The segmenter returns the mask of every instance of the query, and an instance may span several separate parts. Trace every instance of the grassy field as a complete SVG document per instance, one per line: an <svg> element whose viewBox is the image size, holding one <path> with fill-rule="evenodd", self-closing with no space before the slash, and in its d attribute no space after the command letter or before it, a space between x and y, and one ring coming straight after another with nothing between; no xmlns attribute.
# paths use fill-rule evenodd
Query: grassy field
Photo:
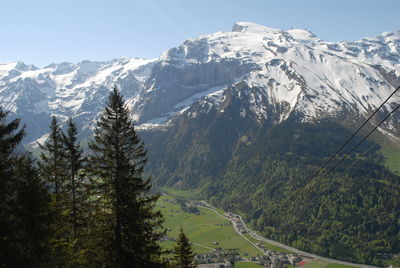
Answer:
<svg viewBox="0 0 400 268"><path fill-rule="evenodd" d="M288 253L294 253L290 251L273 245L266 242L261 242L258 240L254 238L247 234L245 236L251 241L255 243L258 242L262 243L267 249L273 250L277 252Z"/></svg>
<svg viewBox="0 0 400 268"><path fill-rule="evenodd" d="M195 251L199 253L208 251L212 248L221 247L224 249L237 249L242 256L256 256L261 254L258 249L252 246L251 244L236 233L229 221L215 214L215 212L211 210L199 207L200 215L193 214L182 211L180 206L175 202L173 197L167 196L162 196L157 204L157 208L161 210L165 218L164 227L171 229L166 233L170 237L176 238L180 228L182 226L190 241L195 244L193 247ZM175 245L175 242L171 241L167 241L163 242L163 248L170 249ZM218 245L213 244L212 242L218 242Z"/></svg>
<svg viewBox="0 0 400 268"><path fill-rule="evenodd" d="M311 261L311 262L304 265L304 268L354 268L354 266L342 265L343 264L330 263L318 260L313 260L315 261Z"/></svg>
<svg viewBox="0 0 400 268"><path fill-rule="evenodd" d="M395 268L399 268L400 266L400 258L393 258L395 259L387 260L386 259L385 263L387 266L391 265Z"/></svg>
<svg viewBox="0 0 400 268"><path fill-rule="evenodd" d="M236 262L235 264L235 268L256 268L265 267L256 263L250 262Z"/></svg>
<svg viewBox="0 0 400 268"><path fill-rule="evenodd" d="M381 151L382 153L385 158L385 163L388 168L393 171L397 174L400 174L400 146L394 143L390 142L385 142L382 146Z"/></svg>
<svg viewBox="0 0 400 268"><path fill-rule="evenodd" d="M160 209L165 218L164 227L170 229L166 234L172 238L176 238L182 226L191 243L193 243L192 247L196 253L201 253L206 252L213 248L220 247L224 249L236 249L242 257L248 257L261 255L261 252L244 239L234 231L233 227L229 221L217 215L214 211L204 208L199 208L200 215L184 212L173 196L162 195L157 203L157 209ZM349 266L329 263L318 260L313 260L305 265L304 268L354 268L354 266ZM236 268L252 268L263 267L255 263L247 262L237 262L235 265ZM172 191L168 188L168 193L172 193L176 197L190 197L192 193L190 194L185 191L176 190ZM268 249L274 250L279 252L292 253L289 251L275 246L268 243L262 242ZM175 241L164 241L162 245L166 249L172 249L175 245ZM246 238L253 242L259 241L246 234ZM223 214L225 212L219 209L219 213ZM212 242L218 242L218 245L213 244Z"/></svg>

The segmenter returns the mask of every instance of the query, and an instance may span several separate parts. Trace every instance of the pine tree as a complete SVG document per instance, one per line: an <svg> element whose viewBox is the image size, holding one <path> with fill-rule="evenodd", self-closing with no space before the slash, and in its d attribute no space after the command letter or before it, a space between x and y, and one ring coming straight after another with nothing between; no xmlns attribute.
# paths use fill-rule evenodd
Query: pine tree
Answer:
<svg viewBox="0 0 400 268"><path fill-rule="evenodd" d="M98 234L101 235L106 266L119 267L160 267L160 260L161 249L158 242L165 232L161 230L163 220L160 211L154 211L155 203L159 196L149 194L151 185L149 180L143 178L144 166L147 160L144 145L136 133L133 123L129 117L129 112L118 90L114 88L110 95L105 109L94 131L94 140L88 144L91 151L90 163L94 179L95 192L98 197L97 202L97 213L96 218Z"/></svg>
<svg viewBox="0 0 400 268"><path fill-rule="evenodd" d="M65 198L67 199L64 205L67 212L66 218L67 219L69 242L71 249L71 258L70 262L73 267L80 263L79 257L84 250L82 245L82 241L86 227L86 220L89 208L87 188L87 184L85 182L85 177L83 172L85 160L82 153L77 137L78 132L76 126L70 117L66 125L68 126L67 135L61 134L65 150L61 157L66 157L63 161L66 165L67 175L68 177L65 184Z"/></svg>
<svg viewBox="0 0 400 268"><path fill-rule="evenodd" d="M53 116L50 127L50 133L46 142L43 144L38 143L39 147L42 151L40 155L41 160L39 163L39 168L41 175L45 181L49 184L53 191L53 195L55 199L56 203L61 202L61 196L64 192L63 191L63 187L65 186L66 176L65 166L66 166L64 153L65 149L63 145L62 132L55 116Z"/></svg>
<svg viewBox="0 0 400 268"><path fill-rule="evenodd" d="M76 136L78 132L76 126L70 117L67 123L68 127L67 135L62 134L63 140L62 138L65 148L65 160L68 176L68 180L65 187L68 194L68 205L70 212L70 221L72 225L72 239L75 240L78 236L78 229L80 224L80 214L83 204L82 205L84 195L83 193L84 189L83 176L78 172L83 169L84 160L81 149Z"/></svg>
<svg viewBox="0 0 400 268"><path fill-rule="evenodd" d="M71 258L70 253L70 242L68 226L66 223L68 220L68 212L67 208L68 204L67 189L66 190L68 176L66 159L65 154L65 147L62 139L63 135L57 120L53 115L50 127L50 133L47 140L44 144L37 144L42 151L40 155L41 160L38 165L41 178L51 188L52 203L52 207L55 217L52 227L54 236L51 240L52 256L52 261L51 265L55 267L65 267Z"/></svg>
<svg viewBox="0 0 400 268"><path fill-rule="evenodd" d="M50 195L44 184L40 179L37 171L34 167L32 158L29 154L25 154L18 157L16 165L14 184L14 204L12 213L14 219L12 223L12 228L15 235L12 240L17 243L14 248L19 247L20 251L12 267L43 267L49 260L49 241L51 237L51 225L54 218L50 206Z"/></svg>
<svg viewBox="0 0 400 268"><path fill-rule="evenodd" d="M6 117L8 113L4 112L0 107L0 214L0 267L43 267L47 256L48 250L47 244L50 232L49 227L52 218L49 206L50 199L47 191L43 183L39 180L36 170L33 166L33 162L28 154L19 155L15 152L16 148L21 141L24 135L24 127L18 130L20 120L16 119L6 125Z"/></svg>
<svg viewBox="0 0 400 268"><path fill-rule="evenodd" d="M18 129L20 120L16 119L6 125L6 118L8 114L0 107L0 181L0 253L7 254L7 240L5 239L9 233L10 224L9 219L10 210L9 201L10 195L7 193L11 192L13 169L13 164L15 161L15 155L13 155L14 150L21 141L24 135L24 128L20 129L17 133L13 133Z"/></svg>
<svg viewBox="0 0 400 268"><path fill-rule="evenodd" d="M195 255L191 247L188 239L184 233L182 227L181 227L179 235L177 240L176 241L177 244L174 249L175 253L174 258L174 267L179 268L194 268L198 266L194 263L194 257Z"/></svg>

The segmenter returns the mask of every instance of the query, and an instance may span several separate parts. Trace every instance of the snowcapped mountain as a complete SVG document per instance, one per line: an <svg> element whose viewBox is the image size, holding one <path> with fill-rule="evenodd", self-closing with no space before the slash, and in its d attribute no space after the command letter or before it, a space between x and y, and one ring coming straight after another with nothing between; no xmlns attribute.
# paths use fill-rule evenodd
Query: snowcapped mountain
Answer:
<svg viewBox="0 0 400 268"><path fill-rule="evenodd" d="M89 133L113 86L118 86L127 100L133 116L141 129L156 128L171 125L174 118L182 116L195 118L198 113L208 113L212 107L222 113L230 95L235 93L242 101L240 117L253 117L259 123L272 116L276 123L283 121L294 111L302 115L305 121L315 118L341 116L344 111L364 118L385 99L400 83L400 31L387 32L375 37L353 42L323 42L308 30L294 29L285 31L245 22L235 23L231 32L219 32L186 40L183 44L165 52L158 59L148 60L126 57L106 62L83 61L77 64L68 63L52 64L42 69L21 62L0 64L0 105L28 123L29 142L37 139L47 133L50 115L57 115L62 121L69 117L75 118L84 133ZM387 127L396 137L400 132L400 118L394 118ZM387 111L400 101L400 95L396 94L385 107Z"/></svg>
<svg viewBox="0 0 400 268"><path fill-rule="evenodd" d="M36 145L35 141L45 142L51 115L56 115L62 122L71 116L78 125L82 143L88 138L112 88L116 86L121 90L146 146L149 159L146 170L155 185L190 189L222 208L243 215L257 230L283 242L330 257L340 257L360 263L369 262L371 256L378 256L385 252L398 253L398 214L382 219L398 201L399 185L398 166L386 162L400 144L400 112L394 113L372 138L365 141L339 165L335 165L335 159L328 164L319 184L314 174L319 168L353 132L400 84L400 31L387 32L377 36L353 42L325 42L309 31L300 29L280 30L246 22L234 23L232 31L215 33L188 39L179 46L164 52L159 58L150 60L125 57L105 62L84 61L76 64L70 63L53 64L41 69L21 62L0 63L0 105L27 124L27 136L24 141L27 147ZM398 91L375 117L375 123L400 103L400 93ZM357 135L340 153L347 153L362 137ZM303 204L313 204L302 211L309 213L297 218L296 212ZM361 223L370 223L372 218L381 219L372 227Z"/></svg>
<svg viewBox="0 0 400 268"><path fill-rule="evenodd" d="M104 104L109 91L114 85L119 85L131 104L143 90L143 86L151 71L152 60L123 58L107 62L94 62L86 61L76 64L68 63L52 64L40 70L33 65L28 66L20 62L16 63L0 64L0 104L15 115L22 118L28 125L28 129L31 139L35 139L46 133L49 117L54 114L63 121L72 116L77 120L84 131L89 129L94 119Z"/></svg>

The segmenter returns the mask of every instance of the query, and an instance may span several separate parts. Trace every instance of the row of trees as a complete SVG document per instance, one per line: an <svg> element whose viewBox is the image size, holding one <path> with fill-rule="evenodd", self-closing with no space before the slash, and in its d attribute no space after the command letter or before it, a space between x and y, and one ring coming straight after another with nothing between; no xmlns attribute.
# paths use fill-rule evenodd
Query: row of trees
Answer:
<svg viewBox="0 0 400 268"><path fill-rule="evenodd" d="M147 160L145 147L137 134L121 95L115 87L110 95L106 106L94 130L94 135L89 144L89 154L85 157L77 138L78 130L70 118L67 123L67 133L63 133L55 117L52 118L49 136L44 144L39 144L41 151L39 165L35 166L31 156L27 153L19 154L15 152L25 133L25 127L19 129L19 119L6 124L7 112L0 111L0 267L7 267L189 267L193 267L193 253L186 237L182 231L177 241L176 254L172 264L165 260L160 242L166 231L162 228L163 218L160 212L154 209L158 196L150 193L151 187L150 181L143 176L144 166Z"/></svg>

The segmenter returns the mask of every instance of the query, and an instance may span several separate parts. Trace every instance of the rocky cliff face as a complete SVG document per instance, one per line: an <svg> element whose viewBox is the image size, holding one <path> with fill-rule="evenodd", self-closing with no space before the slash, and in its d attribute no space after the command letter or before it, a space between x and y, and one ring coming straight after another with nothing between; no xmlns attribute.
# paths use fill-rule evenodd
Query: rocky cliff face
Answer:
<svg viewBox="0 0 400 268"><path fill-rule="evenodd" d="M400 31L389 32L355 42L324 42L307 30L296 29L284 31L250 23L235 23L231 32L220 32L186 40L183 44L164 53L157 59L122 58L106 62L90 62L52 64L42 69L20 63L0 63L0 105L27 124L29 136L25 140L28 146L34 146L36 140L45 141L51 116L56 115L62 122L72 116L79 127L83 139L89 137L95 121L104 106L110 91L115 85L121 90L148 150L149 160L146 171L152 175L154 184L200 189L204 197L231 211L241 212L258 230L276 239L319 254L370 263L372 256L385 252L398 252L400 248L398 213L372 227L362 224L390 212L386 210L399 202L399 178L384 166L379 143L386 138L398 141L400 137L400 116L397 112L380 128L380 132L374 140L368 140L314 190L304 195L303 187L319 167L352 133L400 84ZM374 118L374 124L400 103L400 93L397 93ZM296 211L300 205L313 202L303 219L288 211L288 204L296 206L290 211Z"/></svg>
<svg viewBox="0 0 400 268"><path fill-rule="evenodd" d="M126 99L139 128L144 129L165 127L173 123L172 117L189 116L214 109L223 112L231 90L235 91L242 104L239 116L255 118L260 124L270 116L276 124L283 121L294 111L302 116L304 120L312 120L316 118L342 116L344 112L351 118L365 117L385 99L400 82L399 52L400 46L400 31L388 32L376 37L363 39L359 41L334 43L322 41L309 31L298 29L285 31L242 22L234 25L231 32L220 32L187 40L180 46L167 51L157 59L151 60L123 58L106 62L84 61L77 64L68 63L52 64L42 69L20 63L0 63L0 104L28 124L28 142L38 139L46 133L50 115L57 115L63 122L68 117L74 117L84 134L88 134L112 87L116 85L120 88ZM399 119L395 117L385 127L394 136L399 134ZM385 107L386 112L400 101L400 96L395 96ZM204 108L196 111L199 106Z"/></svg>

